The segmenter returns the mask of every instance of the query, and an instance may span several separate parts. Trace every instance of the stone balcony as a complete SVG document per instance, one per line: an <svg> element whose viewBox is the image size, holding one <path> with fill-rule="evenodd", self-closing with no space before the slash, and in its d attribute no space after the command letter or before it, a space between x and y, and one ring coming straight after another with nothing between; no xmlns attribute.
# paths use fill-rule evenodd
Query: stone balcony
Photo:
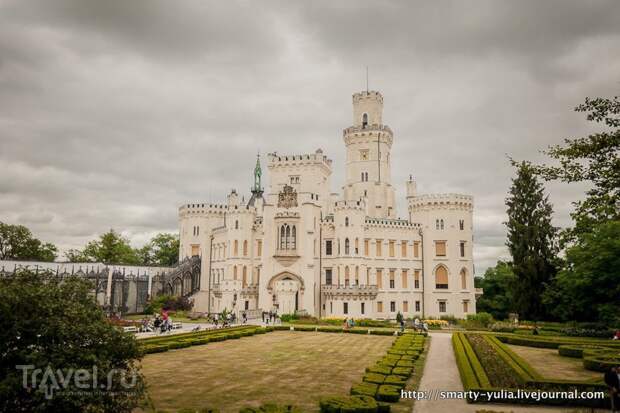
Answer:
<svg viewBox="0 0 620 413"><path fill-rule="evenodd" d="M285 267L291 266L294 262L300 258L296 249L288 249L284 250L278 249L275 252L274 257L279 263Z"/></svg>
<svg viewBox="0 0 620 413"><path fill-rule="evenodd" d="M241 293L242 294L240 295L245 297L250 296L254 297L258 296L258 285L256 284L252 284L248 285L244 286L246 287L242 287Z"/></svg>
<svg viewBox="0 0 620 413"><path fill-rule="evenodd" d="M325 296L327 298L334 297L349 298L357 298L372 299L376 298L378 291L378 287L375 285L354 285L350 286L340 285L331 285L323 284L321 287L321 291Z"/></svg>

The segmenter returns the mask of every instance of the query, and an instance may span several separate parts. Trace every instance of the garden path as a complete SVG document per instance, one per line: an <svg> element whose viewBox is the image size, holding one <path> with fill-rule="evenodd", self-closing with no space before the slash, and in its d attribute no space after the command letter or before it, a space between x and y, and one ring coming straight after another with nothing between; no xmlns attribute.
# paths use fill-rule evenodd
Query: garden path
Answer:
<svg viewBox="0 0 620 413"><path fill-rule="evenodd" d="M452 346L451 333L430 332L431 343L419 388L419 391L424 391L428 394L441 391L464 391L460 378ZM440 413L449 412L453 413L468 412L474 413L478 410L484 409L502 412L558 412L575 411L565 408L524 406L501 404L469 404L463 399L441 399L437 396L437 400L433 398L415 401L413 413Z"/></svg>

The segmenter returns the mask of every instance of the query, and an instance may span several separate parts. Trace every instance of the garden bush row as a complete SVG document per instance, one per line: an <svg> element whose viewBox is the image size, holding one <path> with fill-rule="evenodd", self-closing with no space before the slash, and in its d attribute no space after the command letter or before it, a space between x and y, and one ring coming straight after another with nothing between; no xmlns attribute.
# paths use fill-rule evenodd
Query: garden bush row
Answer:
<svg viewBox="0 0 620 413"><path fill-rule="evenodd" d="M414 364L417 359L424 350L424 335L419 334L405 333L397 338L385 356L374 365L367 368L362 382L351 387L350 393L354 396L365 396L375 398L379 403L384 402L392 403L398 402L400 398L400 392L413 373Z"/></svg>
<svg viewBox="0 0 620 413"><path fill-rule="evenodd" d="M213 330L208 334L204 334L192 336L187 336L177 337L176 335L168 336L159 341L154 342L142 343L144 353L148 354L164 352L173 349L186 348L195 345L203 345L208 343L240 338L257 334L263 334L274 330L268 327L254 327L243 329L231 329Z"/></svg>
<svg viewBox="0 0 620 413"><path fill-rule="evenodd" d="M363 334L380 335L391 336L400 335L401 333L397 331L391 330L376 330L360 328L356 328L348 329L332 327L322 326L296 325L292 326L278 325L273 327L276 330L290 331L311 332L343 333L356 334Z"/></svg>
<svg viewBox="0 0 620 413"><path fill-rule="evenodd" d="M620 343L610 340L604 340L592 338L578 337L537 336L527 336L515 334L495 334L494 336L503 343L510 344L532 347L557 349L561 345L602 345L620 349Z"/></svg>
<svg viewBox="0 0 620 413"><path fill-rule="evenodd" d="M588 344L574 345L560 345L558 348L558 352L561 356L579 358L583 358L583 365L586 369L600 372L604 372L615 366L620 365L620 348L611 346L607 346L603 343L599 345Z"/></svg>
<svg viewBox="0 0 620 413"><path fill-rule="evenodd" d="M507 339L499 335L477 334L484 337L485 342L490 344L496 352L496 357L504 362L514 370L514 374L523 384L518 387L530 390L561 392L571 392L575 390L582 392L606 391L606 386L599 383L564 380L555 380L543 379L526 361L519 357L506 346L501 338ZM455 333L452 338L455 355L462 382L465 389L480 392L498 392L503 388L508 391L517 389L504 388L496 383L489 382L487 374L476 355L475 351L468 349L471 345L465 333ZM609 404L608 400L594 399L574 399L570 398L543 399L539 401L529 398L521 400L509 397L505 400L494 398L494 402L543 404L570 406L604 407ZM542 347L539 339L525 342L518 341L524 346L526 342L535 344L531 347ZM487 402L483 396L476 400L468 399L468 402ZM547 345L554 340L547 340Z"/></svg>

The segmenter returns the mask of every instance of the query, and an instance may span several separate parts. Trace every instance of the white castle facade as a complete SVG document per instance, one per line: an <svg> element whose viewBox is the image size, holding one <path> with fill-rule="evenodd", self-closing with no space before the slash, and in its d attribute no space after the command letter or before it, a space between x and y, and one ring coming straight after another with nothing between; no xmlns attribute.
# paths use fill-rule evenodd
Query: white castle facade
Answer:
<svg viewBox="0 0 620 413"><path fill-rule="evenodd" d="M399 311L406 317L453 315L460 318L476 311L472 253L473 241L472 219L473 199L470 195L448 194L418 194L412 177L406 182L408 213L406 220L397 217L395 192L391 182L391 150L394 132L382 121L383 97L379 92L367 91L353 94L353 125L342 132L346 151L346 180L342 193L332 194L330 184L333 162L320 150L306 155L267 155L270 184L265 192L261 186L261 167L257 159L251 198L246 204L234 190L228 195L227 204L190 203L179 207L180 243L180 258L201 256L200 291L193 295L195 310L207 312L256 310L263 311L276 310L279 314L300 313L316 316L394 319Z"/></svg>

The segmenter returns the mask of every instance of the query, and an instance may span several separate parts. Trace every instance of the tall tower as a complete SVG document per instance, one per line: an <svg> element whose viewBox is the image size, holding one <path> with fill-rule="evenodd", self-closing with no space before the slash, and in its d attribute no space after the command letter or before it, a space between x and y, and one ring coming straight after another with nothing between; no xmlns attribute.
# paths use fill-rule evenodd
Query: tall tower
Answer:
<svg viewBox="0 0 620 413"><path fill-rule="evenodd" d="M396 218L395 199L395 193L391 183L390 153L393 140L393 135L391 129L382 123L383 97L378 91L364 91L353 94L353 126L344 129L343 136L346 147L346 182L344 188L344 194L345 200L358 200L365 197L367 206L367 215L371 217L384 218Z"/></svg>

